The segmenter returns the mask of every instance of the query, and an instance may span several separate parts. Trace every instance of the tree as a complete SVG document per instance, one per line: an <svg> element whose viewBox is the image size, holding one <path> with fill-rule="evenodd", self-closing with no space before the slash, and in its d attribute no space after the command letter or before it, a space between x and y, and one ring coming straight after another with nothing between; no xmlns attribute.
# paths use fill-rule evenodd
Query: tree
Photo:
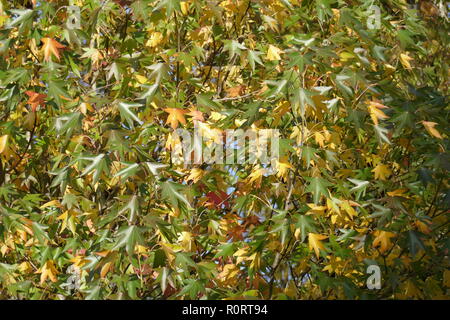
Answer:
<svg viewBox="0 0 450 320"><path fill-rule="evenodd" d="M449 296L448 224L450 196L449 186L448 21L436 4L422 0L418 10L409 10L406 1L280 0L243 0L205 1L201 0L57 1L1 1L0 14L0 297L27 299L113 299L250 298L273 299L437 299ZM208 146L228 130L278 130L280 151L273 173L268 166L249 159L232 165L208 161L191 164L174 161L175 148L180 145L175 128L193 132L196 126L209 140L186 151ZM381 289L367 289L368 270L381 270ZM249 151L250 143L243 143L239 151ZM78 29L66 21L80 21Z"/></svg>

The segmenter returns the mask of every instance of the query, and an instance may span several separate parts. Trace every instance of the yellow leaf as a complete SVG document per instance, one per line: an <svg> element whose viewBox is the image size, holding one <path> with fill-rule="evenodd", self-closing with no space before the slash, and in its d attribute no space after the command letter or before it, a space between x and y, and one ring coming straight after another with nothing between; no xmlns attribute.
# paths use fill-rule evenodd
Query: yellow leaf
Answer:
<svg viewBox="0 0 450 320"><path fill-rule="evenodd" d="M204 171L202 169L198 168L193 168L192 170L191 168L190 174L187 179L187 181L191 181L191 180L195 183L196 183L203 177L204 173Z"/></svg>
<svg viewBox="0 0 450 320"><path fill-rule="evenodd" d="M183 250L187 252L191 252L196 250L196 246L195 243L194 238L190 232L187 232L183 231L179 237L178 240L179 244L182 246Z"/></svg>
<svg viewBox="0 0 450 320"><path fill-rule="evenodd" d="M341 62L345 62L349 60L354 58L355 56L355 55L349 52L344 51L339 54Z"/></svg>
<svg viewBox="0 0 450 320"><path fill-rule="evenodd" d="M88 262L88 260L84 258L86 257L82 255L78 255L69 260L72 262L74 267L77 269L81 268L84 265Z"/></svg>
<svg viewBox="0 0 450 320"><path fill-rule="evenodd" d="M87 114L87 111L93 112L94 110L94 109L90 103L82 102L84 103L81 103L79 107L81 112L85 115Z"/></svg>
<svg viewBox="0 0 450 320"><path fill-rule="evenodd" d="M236 265L232 264L226 264L223 268L223 269L217 276L217 278L222 284L227 285L234 285L237 283L237 279L240 272L240 270Z"/></svg>
<svg viewBox="0 0 450 320"><path fill-rule="evenodd" d="M395 236L395 234L391 232L378 230L375 233L376 237L373 242L373 248L380 247L380 252L382 253L384 252L391 247L392 244L390 239Z"/></svg>
<svg viewBox="0 0 450 320"><path fill-rule="evenodd" d="M62 206L59 201L60 200L54 200L50 201L44 204L39 208L42 209L52 206L59 207L61 208Z"/></svg>
<svg viewBox="0 0 450 320"><path fill-rule="evenodd" d="M183 2L180 2L180 7L183 14L183 15L187 15L189 10L189 3L185 1L181 1Z"/></svg>
<svg viewBox="0 0 450 320"><path fill-rule="evenodd" d="M289 169L292 169L293 167L289 162L285 161L277 161L277 174L276 172L277 177L282 178L287 178L287 175L289 171Z"/></svg>
<svg viewBox="0 0 450 320"><path fill-rule="evenodd" d="M0 137L0 154L3 153L6 148L8 137L8 135L4 135Z"/></svg>
<svg viewBox="0 0 450 320"><path fill-rule="evenodd" d="M382 164L378 164L372 171L375 175L375 179L384 181L390 176L392 172L391 171L386 165Z"/></svg>
<svg viewBox="0 0 450 320"><path fill-rule="evenodd" d="M110 262L107 262L102 266L100 274L101 278L105 278L106 275L112 268L113 261L108 261Z"/></svg>
<svg viewBox="0 0 450 320"><path fill-rule="evenodd" d="M325 138L321 133L317 132L314 135L316 143L318 143L320 147L324 147L324 144Z"/></svg>
<svg viewBox="0 0 450 320"><path fill-rule="evenodd" d="M324 246L321 241L329 237L327 236L318 234L310 233L308 235L309 246L310 250L313 249L314 249L315 252L318 259L319 258L320 252L320 250L325 250Z"/></svg>
<svg viewBox="0 0 450 320"><path fill-rule="evenodd" d="M315 214L321 215L327 210L327 206L318 206L313 203L307 203L307 206L312 210L308 210L306 213L306 215Z"/></svg>
<svg viewBox="0 0 450 320"><path fill-rule="evenodd" d="M226 116L218 112L214 111L212 111L208 119L209 120L216 121L220 121L227 118Z"/></svg>
<svg viewBox="0 0 450 320"><path fill-rule="evenodd" d="M411 280L408 280L405 286L404 287L404 294L406 298L413 298L420 299L422 295L421 293Z"/></svg>
<svg viewBox="0 0 450 320"><path fill-rule="evenodd" d="M260 265L260 254L257 251L248 258L249 261L251 261L250 266L251 269L255 270L259 269Z"/></svg>
<svg viewBox="0 0 450 320"><path fill-rule="evenodd" d="M346 200L345 200L340 203L341 208L350 216L351 219L353 216L357 216L357 212L356 211L351 205L350 201Z"/></svg>
<svg viewBox="0 0 450 320"><path fill-rule="evenodd" d="M387 196L388 195L392 197L399 196L399 197L403 197L407 198L407 196L403 194L408 190L403 188L404 189L397 189L393 191L389 192L387 192Z"/></svg>
<svg viewBox="0 0 450 320"><path fill-rule="evenodd" d="M248 258L248 256L246 256L247 252L248 249L244 247L244 248L239 249L232 255L237 257L236 264L236 265L243 261L247 260Z"/></svg>
<svg viewBox="0 0 450 320"><path fill-rule="evenodd" d="M26 262L22 262L18 267L18 270L22 273L24 274L29 273L32 271L32 267L31 267L30 263L25 261Z"/></svg>
<svg viewBox="0 0 450 320"><path fill-rule="evenodd" d="M48 278L53 282L57 282L57 277L55 276L59 273L58 272L55 267L54 262L53 260L47 260L44 264L41 269L36 272L37 273L41 273L40 282L41 286Z"/></svg>
<svg viewBox="0 0 450 320"><path fill-rule="evenodd" d="M267 56L266 58L271 61L280 60L281 60L280 53L284 52L280 49L272 45L269 45L268 52L267 51Z"/></svg>
<svg viewBox="0 0 450 320"><path fill-rule="evenodd" d="M375 125L378 125L378 120L390 118L388 116L382 111L379 109L384 109L389 108L375 101L370 101L368 107L368 111L369 109L370 116Z"/></svg>
<svg viewBox="0 0 450 320"><path fill-rule="evenodd" d="M434 122L432 122L422 121L422 123L429 134L437 138L442 139L444 139L443 138L439 132L434 127L438 124Z"/></svg>
<svg viewBox="0 0 450 320"><path fill-rule="evenodd" d="M412 69L410 63L408 62L414 59L410 57L406 54L400 54L400 60L402 64L406 69L410 70Z"/></svg>
<svg viewBox="0 0 450 320"><path fill-rule="evenodd" d="M147 82L148 80L147 78L141 75L135 75L136 80L141 84L143 84Z"/></svg>
<svg viewBox="0 0 450 320"><path fill-rule="evenodd" d="M147 46L151 47L155 47L159 45L162 41L163 39L163 35L159 32L153 32L149 39L146 43Z"/></svg>
<svg viewBox="0 0 450 320"><path fill-rule="evenodd" d="M266 170L264 169L266 168L260 168L253 171L252 172L248 177L248 182L249 184L253 184L253 183L258 187L260 186L262 181L262 177Z"/></svg>

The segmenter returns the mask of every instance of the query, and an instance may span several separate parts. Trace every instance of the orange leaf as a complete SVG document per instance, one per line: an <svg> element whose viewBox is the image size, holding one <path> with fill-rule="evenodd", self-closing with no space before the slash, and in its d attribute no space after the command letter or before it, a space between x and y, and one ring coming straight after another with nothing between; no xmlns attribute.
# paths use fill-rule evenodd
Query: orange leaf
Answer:
<svg viewBox="0 0 450 320"><path fill-rule="evenodd" d="M62 49L66 47L57 41L53 39L49 38L42 38L44 54L44 57L45 61L50 61L52 53L55 57L56 57L58 61L60 60L59 49Z"/></svg>
<svg viewBox="0 0 450 320"><path fill-rule="evenodd" d="M33 112L34 112L37 110L38 106L45 104L45 103L44 99L48 96L46 94L42 94L32 91L28 91L24 92L29 96L29 98L27 102L31 107Z"/></svg>
<svg viewBox="0 0 450 320"><path fill-rule="evenodd" d="M189 113L186 114L192 117L192 120L202 121L203 123L204 119L203 114L201 111L196 110L193 108L191 108Z"/></svg>
<svg viewBox="0 0 450 320"><path fill-rule="evenodd" d="M169 123L172 128L175 129L178 127L180 121L183 125L187 123L186 122L184 115L188 112L187 111L182 109L176 108L167 108L163 110L168 113L169 113L166 123Z"/></svg>

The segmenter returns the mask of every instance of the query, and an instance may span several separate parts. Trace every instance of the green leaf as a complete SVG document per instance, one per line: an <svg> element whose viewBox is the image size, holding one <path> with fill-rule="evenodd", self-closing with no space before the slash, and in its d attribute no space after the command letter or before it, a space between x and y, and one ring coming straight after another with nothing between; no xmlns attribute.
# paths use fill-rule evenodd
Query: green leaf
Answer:
<svg viewBox="0 0 450 320"><path fill-rule="evenodd" d="M425 247L421 239L422 234L418 232L413 230L409 230L408 233L408 244L410 252L413 258L415 257L417 253L420 249L425 250Z"/></svg>
<svg viewBox="0 0 450 320"><path fill-rule="evenodd" d="M134 128L134 122L136 122L141 125L144 123L136 116L136 114L130 109L135 108L137 108L142 106L141 104L133 103L119 102L118 107L120 112L121 118L127 122L130 128Z"/></svg>
<svg viewBox="0 0 450 320"><path fill-rule="evenodd" d="M189 208L191 208L190 204L186 198L182 193L182 192L187 188L179 184L168 181L165 182L161 183L162 195L162 197L170 202L174 207L179 207L181 203L185 205Z"/></svg>
<svg viewBox="0 0 450 320"><path fill-rule="evenodd" d="M143 240L140 228L136 226L132 225L124 228L119 231L117 235L117 239L114 246L113 246L112 250L116 250L125 247L128 254L133 254L134 250L136 244L143 244Z"/></svg>
<svg viewBox="0 0 450 320"><path fill-rule="evenodd" d="M64 88L65 82L57 80L50 80L48 84L48 95L53 98L57 105L63 105L65 100L71 100L71 98Z"/></svg>
<svg viewBox="0 0 450 320"><path fill-rule="evenodd" d="M301 241L304 242L308 233L311 232L316 232L315 223L314 219L310 216L306 215L298 215L297 219L296 228L300 228Z"/></svg>
<svg viewBox="0 0 450 320"><path fill-rule="evenodd" d="M253 72L255 69L256 63L260 65L263 65L263 63L260 58L259 56L263 54L262 53L258 51L248 50L248 54L247 59L248 57L249 64L251 67Z"/></svg>
<svg viewBox="0 0 450 320"><path fill-rule="evenodd" d="M328 181L322 178L318 177L314 177L312 178L307 178L310 182L306 189L307 192L311 192L313 195L314 203L317 205L322 195L326 197L328 196L328 192L327 187L331 185Z"/></svg>

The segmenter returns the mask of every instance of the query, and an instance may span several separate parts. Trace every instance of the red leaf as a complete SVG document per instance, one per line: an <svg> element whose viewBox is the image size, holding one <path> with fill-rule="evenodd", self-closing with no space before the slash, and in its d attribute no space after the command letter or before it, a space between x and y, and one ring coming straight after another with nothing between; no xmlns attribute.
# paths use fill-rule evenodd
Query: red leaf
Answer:
<svg viewBox="0 0 450 320"><path fill-rule="evenodd" d="M222 191L219 190L215 191L211 191L207 193L207 196L210 202L214 203L217 207L218 206L222 205L229 206L229 204L227 200L228 196L227 193L226 193Z"/></svg>

